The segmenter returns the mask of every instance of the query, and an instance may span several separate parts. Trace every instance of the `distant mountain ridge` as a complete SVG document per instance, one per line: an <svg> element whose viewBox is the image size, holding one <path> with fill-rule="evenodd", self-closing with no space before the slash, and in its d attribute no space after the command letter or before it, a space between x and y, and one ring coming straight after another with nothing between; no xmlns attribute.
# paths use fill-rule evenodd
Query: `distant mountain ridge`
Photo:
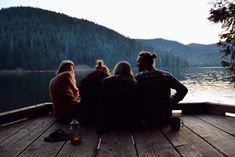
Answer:
<svg viewBox="0 0 235 157"><path fill-rule="evenodd" d="M54 12L37 8L27 7L13 7L0 10L0 70L5 69L15 69L18 67L30 70L39 70L56 69L61 61L65 59L71 59L77 64L86 64L92 67L94 66L96 59L104 59L107 65L112 68L118 61L123 60L130 62L132 66L136 67L136 59L139 52L143 50L150 51L157 51L158 55L157 67L187 67L188 65L193 66L214 66L219 64L219 61L214 51L218 49L211 46L204 46L197 44L184 45L178 42L162 39L161 38L149 40L131 39L126 37L115 31L90 21L70 17L64 14Z"/></svg>
<svg viewBox="0 0 235 157"><path fill-rule="evenodd" d="M0 9L0 69L16 69L17 67L30 70L37 70L56 69L61 61L65 59L71 59L77 64L86 64L92 67L95 65L96 59L103 59L107 65L111 68L120 60L125 60L131 63L132 66L136 67L136 59L139 51L144 50L153 51L153 48L134 39L128 38L115 31L90 21L70 17L64 14L54 12L37 8L27 7L10 7L12 8ZM159 56L158 67L184 67L188 65L186 61L173 55L165 54Z"/></svg>
<svg viewBox="0 0 235 157"><path fill-rule="evenodd" d="M221 56L222 56L220 53L220 49L217 44L213 44L205 45L201 44L193 43L186 45L183 44L176 41L166 40L161 38L157 38L155 39L139 39L137 40L154 48L154 50L164 53L172 54L182 59L184 59L189 62L190 67L191 66L220 66Z"/></svg>

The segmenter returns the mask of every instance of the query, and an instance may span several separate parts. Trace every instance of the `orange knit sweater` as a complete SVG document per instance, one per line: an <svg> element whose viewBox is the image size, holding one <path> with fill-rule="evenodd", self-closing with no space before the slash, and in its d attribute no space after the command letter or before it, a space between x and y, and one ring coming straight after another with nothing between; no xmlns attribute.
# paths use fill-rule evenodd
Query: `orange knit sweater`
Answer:
<svg viewBox="0 0 235 157"><path fill-rule="evenodd" d="M76 115L76 113L75 112L78 107L78 102L79 92L76 83L74 72L62 72L54 77L51 81L49 85L50 95L51 99L53 103L53 115L58 119L62 119L69 118L72 116Z"/></svg>

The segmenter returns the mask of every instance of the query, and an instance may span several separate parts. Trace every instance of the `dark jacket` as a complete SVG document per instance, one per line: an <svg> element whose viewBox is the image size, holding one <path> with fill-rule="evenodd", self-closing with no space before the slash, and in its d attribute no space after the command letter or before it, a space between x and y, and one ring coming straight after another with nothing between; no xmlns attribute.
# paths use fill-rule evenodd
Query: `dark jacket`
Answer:
<svg viewBox="0 0 235 157"><path fill-rule="evenodd" d="M103 116L103 121L110 127L126 127L135 125L136 121L139 121L137 120L138 110L138 99L137 82L132 80L123 78L118 76L112 76L103 80L102 86L103 88L103 98L102 111L101 115Z"/></svg>
<svg viewBox="0 0 235 157"><path fill-rule="evenodd" d="M106 73L100 70L97 69L82 79L80 83L79 84L79 90L81 98L81 104L83 111L83 115L84 121L86 121L90 123L96 123L97 118L100 106L102 93L102 80L109 75L106 74Z"/></svg>

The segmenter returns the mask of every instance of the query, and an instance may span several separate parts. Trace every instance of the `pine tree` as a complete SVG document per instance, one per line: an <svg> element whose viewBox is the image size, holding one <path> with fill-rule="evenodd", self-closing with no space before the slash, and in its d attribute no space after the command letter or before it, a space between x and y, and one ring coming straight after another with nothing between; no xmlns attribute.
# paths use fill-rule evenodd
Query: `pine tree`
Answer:
<svg viewBox="0 0 235 157"><path fill-rule="evenodd" d="M235 81L235 1L233 0L216 0L213 4L213 6L210 11L210 16L208 19L213 22L222 24L221 26L223 31L220 35L220 40L218 44L221 48L221 52L222 52L224 56L223 55L222 65L229 69L232 75L232 81Z"/></svg>

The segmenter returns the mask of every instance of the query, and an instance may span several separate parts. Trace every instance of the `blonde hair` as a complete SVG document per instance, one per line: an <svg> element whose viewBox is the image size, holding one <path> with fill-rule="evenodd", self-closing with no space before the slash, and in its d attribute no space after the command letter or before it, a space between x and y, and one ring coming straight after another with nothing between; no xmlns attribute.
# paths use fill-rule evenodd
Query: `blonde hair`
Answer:
<svg viewBox="0 0 235 157"><path fill-rule="evenodd" d="M74 68L74 63L70 60L63 60L60 64L56 73L57 76L60 72L61 73L67 71L67 67L69 66L73 66Z"/></svg>
<svg viewBox="0 0 235 157"><path fill-rule="evenodd" d="M103 60L99 59L96 61L96 69L97 69L104 71L108 76L110 72L107 66L105 65Z"/></svg>
<svg viewBox="0 0 235 157"><path fill-rule="evenodd" d="M127 61L121 61L117 63L114 68L113 73L114 75L124 77L122 78L130 79L134 81L136 81L136 80L134 76L132 71L131 66Z"/></svg>

